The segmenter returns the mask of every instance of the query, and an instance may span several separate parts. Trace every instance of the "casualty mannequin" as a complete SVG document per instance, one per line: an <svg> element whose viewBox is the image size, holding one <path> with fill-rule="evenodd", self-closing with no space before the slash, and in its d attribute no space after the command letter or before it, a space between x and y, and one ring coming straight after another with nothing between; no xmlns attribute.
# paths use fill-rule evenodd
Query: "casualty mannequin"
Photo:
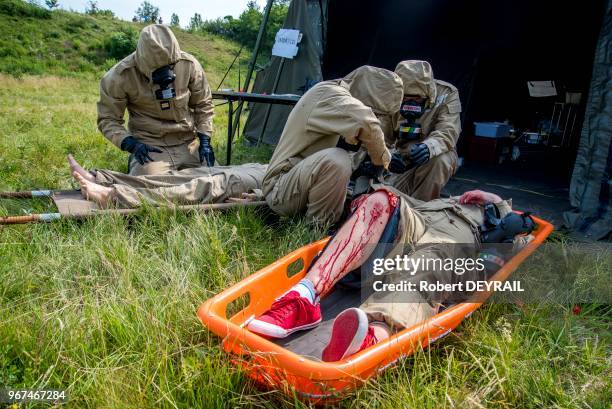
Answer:
<svg viewBox="0 0 612 409"><path fill-rule="evenodd" d="M199 62L191 55L180 50L179 45L171 29L163 25L149 25L142 30L136 50L113 67L105 74L100 83L100 99L97 105L98 115L98 127L105 137L119 148L130 153L129 170L130 175L161 174L182 169L214 165L214 154L211 144L213 109L212 96L206 76ZM124 118L126 108L129 114L129 122L126 130Z"/></svg>
<svg viewBox="0 0 612 409"><path fill-rule="evenodd" d="M391 154L386 147L378 116L390 116L398 111L403 93L402 81L395 73L381 68L363 66L341 79L320 82L304 94L291 112L270 162L263 184L263 193L268 204L272 210L281 215L294 215L305 214L311 221L323 224L336 223L342 215L349 180L353 169L349 153L344 147L338 147L340 141L345 146L365 149L379 172L388 166Z"/></svg>
<svg viewBox="0 0 612 409"><path fill-rule="evenodd" d="M401 77L404 88L404 97L400 110L393 116L391 124L385 124L385 136L388 144L396 147L390 167L392 174L386 181L399 190L417 199L426 201L439 198L441 190L455 172L457 167L456 145L461 131L460 115L461 107L458 90L451 84L434 78L431 66L427 61L410 60L400 62L395 69L395 73Z"/></svg>
<svg viewBox="0 0 612 409"><path fill-rule="evenodd" d="M477 190L465 192L462 196L425 202L414 199L392 188L380 185L380 189L369 195L362 195L351 204L354 211L313 262L304 278L273 303L269 310L249 323L247 329L272 338L284 338L294 332L316 327L322 321L320 301L343 276L369 262L371 254L376 251L376 243L390 243L389 250L375 257L391 259L404 254L412 258L439 259L473 258L480 251L482 243L515 243L517 251L534 237L525 235L533 230L535 222L527 215L520 215L511 212L511 203L494 194ZM441 302L451 299L458 303L470 297L471 291L460 290L454 291L419 290L412 292L388 292L370 295L358 308L350 308L342 312L335 318L330 339L322 354L323 361L338 361L389 337L393 332L419 324L437 313ZM488 271L475 271L457 274L453 271L434 270L429 272L420 269L415 271L390 269L385 277L387 283L400 283L406 280L424 280L430 283L449 283L466 280L486 279ZM489 221L499 222L490 231L479 228ZM497 268L503 266L503 259L496 257Z"/></svg>
<svg viewBox="0 0 612 409"><path fill-rule="evenodd" d="M241 202L261 200L261 185L267 166L255 163L232 166L201 167L185 169L160 175L151 175L133 176L109 170L98 170L87 171L75 161L71 154L67 156L72 175L80 185L82 195L86 199L94 202L101 208L117 206L123 208L137 208L144 204L155 205L183 205L217 203L228 201Z"/></svg>

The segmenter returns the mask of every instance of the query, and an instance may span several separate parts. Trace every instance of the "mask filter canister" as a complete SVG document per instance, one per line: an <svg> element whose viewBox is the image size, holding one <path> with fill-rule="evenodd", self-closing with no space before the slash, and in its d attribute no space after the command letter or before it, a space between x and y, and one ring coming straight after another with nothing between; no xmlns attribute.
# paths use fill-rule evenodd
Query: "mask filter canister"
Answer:
<svg viewBox="0 0 612 409"><path fill-rule="evenodd" d="M159 68L152 73L152 82L160 87L155 91L155 95L157 100L165 101L173 99L176 97L176 90L170 85L175 81L176 77L175 73L173 71L171 66L167 65Z"/></svg>

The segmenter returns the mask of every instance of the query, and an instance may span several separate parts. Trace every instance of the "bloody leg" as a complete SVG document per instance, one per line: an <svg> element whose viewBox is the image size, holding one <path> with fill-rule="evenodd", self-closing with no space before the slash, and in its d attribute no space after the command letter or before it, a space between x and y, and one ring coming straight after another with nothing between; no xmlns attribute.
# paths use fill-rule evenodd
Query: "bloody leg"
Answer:
<svg viewBox="0 0 612 409"><path fill-rule="evenodd" d="M348 273L358 267L365 262L373 251L381 236L397 203L397 198L392 194L385 191L378 191L363 199L353 214L343 225L313 264L305 278L313 283L317 294L321 296L331 289L333 285Z"/></svg>

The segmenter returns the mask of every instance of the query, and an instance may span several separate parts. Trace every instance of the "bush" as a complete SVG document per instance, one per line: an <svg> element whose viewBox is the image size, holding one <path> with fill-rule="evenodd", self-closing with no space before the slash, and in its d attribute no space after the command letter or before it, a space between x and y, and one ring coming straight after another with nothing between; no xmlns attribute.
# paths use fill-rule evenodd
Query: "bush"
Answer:
<svg viewBox="0 0 612 409"><path fill-rule="evenodd" d="M87 18L79 16L78 18L75 18L65 22L64 28L68 33L75 34L90 28L92 22Z"/></svg>
<svg viewBox="0 0 612 409"><path fill-rule="evenodd" d="M119 60L125 57L134 51L136 47L138 39L138 35L135 30L130 28L120 32L113 33L105 43L105 49L109 56L114 59Z"/></svg>
<svg viewBox="0 0 612 409"><path fill-rule="evenodd" d="M192 31L206 32L222 36L236 41L250 48L254 47L259 30L263 17L263 10L261 10L255 1L249 1L246 8L237 19L230 16L204 21L198 27L194 27ZM266 32L262 45L262 54L269 54L275 39L276 32L282 27L288 11L289 4L289 0L277 0L273 5L271 9Z"/></svg>
<svg viewBox="0 0 612 409"><path fill-rule="evenodd" d="M107 71L111 69L114 65L116 65L118 61L116 59L112 58L110 59L105 60L101 67L101 68L103 71Z"/></svg>
<svg viewBox="0 0 612 409"><path fill-rule="evenodd" d="M98 17L103 17L113 19L116 17L113 11L109 9L100 9L93 13L88 13Z"/></svg>
<svg viewBox="0 0 612 409"><path fill-rule="evenodd" d="M30 3L20 0L2 0L0 3L0 13L12 16L42 18L47 19L51 17L51 12L35 4Z"/></svg>

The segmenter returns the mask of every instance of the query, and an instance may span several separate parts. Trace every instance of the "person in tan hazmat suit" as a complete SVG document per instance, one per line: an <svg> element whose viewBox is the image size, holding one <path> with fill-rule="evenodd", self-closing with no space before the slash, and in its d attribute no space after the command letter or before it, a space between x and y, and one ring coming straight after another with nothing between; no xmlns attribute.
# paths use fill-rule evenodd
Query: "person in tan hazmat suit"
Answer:
<svg viewBox="0 0 612 409"><path fill-rule="evenodd" d="M110 170L99 169L88 171L78 164L72 156L67 155L72 175L80 185L83 197L94 202L103 208L114 206L125 208L136 208L143 204L160 205L185 205L205 203L218 203L226 201L244 202L262 199L261 187L267 165L252 163L234 166L226 166L189 168L160 175L151 175L133 176Z"/></svg>
<svg viewBox="0 0 612 409"><path fill-rule="evenodd" d="M191 55L180 50L179 45L173 33L166 25L147 25L141 32L136 51L125 58L109 70L102 79L100 85L100 99L97 105L99 131L117 147L130 153L129 170L130 175L162 174L183 169L214 165L214 154L211 144L213 109L212 96L205 73L197 60ZM124 125L125 110L130 114L127 129Z"/></svg>
<svg viewBox="0 0 612 409"><path fill-rule="evenodd" d="M441 190L455 172L457 167L456 144L461 131L460 115L461 107L458 91L453 85L434 78L431 66L427 61L407 60L399 63L394 72L401 77L404 88L404 98L399 111L395 113L391 122L385 125L385 137L389 146L395 146L397 151L393 153L390 169L392 174L385 180L399 190L417 199L426 201L439 198Z"/></svg>
<svg viewBox="0 0 612 409"><path fill-rule="evenodd" d="M403 93L402 81L395 73L381 68L361 66L342 79L320 82L302 96L290 114L263 181L263 193L268 204L272 210L281 215L305 214L310 220L323 224L337 222L342 215L349 180L353 169L350 155L346 149L338 146L341 139L346 147L361 147L367 151L373 164L381 170L388 166L390 158L378 117L389 116L397 112Z"/></svg>

